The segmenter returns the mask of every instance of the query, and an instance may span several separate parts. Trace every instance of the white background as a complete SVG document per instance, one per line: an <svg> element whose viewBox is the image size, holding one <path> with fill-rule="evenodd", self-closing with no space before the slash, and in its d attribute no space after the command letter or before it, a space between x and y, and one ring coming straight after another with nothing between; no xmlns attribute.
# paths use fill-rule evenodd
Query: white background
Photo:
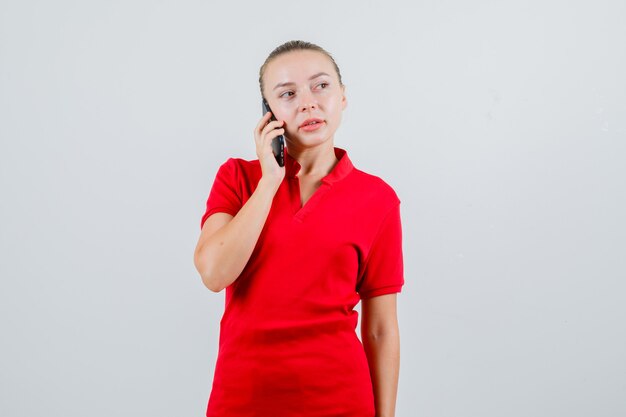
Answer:
<svg viewBox="0 0 626 417"><path fill-rule="evenodd" d="M382 177L396 190L402 202L406 284L397 299L401 336L401 367L396 417L615 416L626 414L625 200L626 180L626 4L622 1L374 1L266 2L5 0L0 2L0 416L204 416L214 369L224 295L204 288L192 262L206 200L217 169L229 156L256 159L253 131L261 116L258 69L274 47L293 38L314 42L332 53L341 69L349 101L334 145L347 149L356 167Z"/></svg>

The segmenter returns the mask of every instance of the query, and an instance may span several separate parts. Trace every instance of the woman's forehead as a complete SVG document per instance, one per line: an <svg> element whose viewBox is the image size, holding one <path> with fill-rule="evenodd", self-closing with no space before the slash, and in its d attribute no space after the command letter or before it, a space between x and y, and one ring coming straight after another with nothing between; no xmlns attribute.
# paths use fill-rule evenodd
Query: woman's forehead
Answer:
<svg viewBox="0 0 626 417"><path fill-rule="evenodd" d="M323 75L331 76L334 72L334 68L328 59L322 54L317 52L303 51L298 51L285 54L274 59L267 67L266 74L271 87L273 88L273 83L302 82L307 82L311 79Z"/></svg>

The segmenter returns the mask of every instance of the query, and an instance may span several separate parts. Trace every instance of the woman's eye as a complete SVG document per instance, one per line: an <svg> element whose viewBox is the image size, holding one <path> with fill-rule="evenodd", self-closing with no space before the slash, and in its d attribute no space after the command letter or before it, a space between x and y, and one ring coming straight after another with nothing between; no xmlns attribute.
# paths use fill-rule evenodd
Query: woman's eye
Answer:
<svg viewBox="0 0 626 417"><path fill-rule="evenodd" d="M278 97L282 97L281 98L287 94L289 94L288 98L289 97L290 97L295 93L291 91L288 91L283 93ZM326 82L321 82L323 83L318 84L318 86L323 86L321 85L327 86L330 84Z"/></svg>

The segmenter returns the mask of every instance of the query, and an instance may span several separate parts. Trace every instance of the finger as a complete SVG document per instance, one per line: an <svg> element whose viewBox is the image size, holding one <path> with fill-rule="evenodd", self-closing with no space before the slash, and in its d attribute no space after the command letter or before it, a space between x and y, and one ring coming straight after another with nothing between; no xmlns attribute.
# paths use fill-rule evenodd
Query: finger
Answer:
<svg viewBox="0 0 626 417"><path fill-rule="evenodd" d="M268 111L264 115L257 125L255 129L255 131L261 131L262 127L266 125L268 120L270 119L272 113Z"/></svg>
<svg viewBox="0 0 626 417"><path fill-rule="evenodd" d="M271 141L278 136L284 134L285 129L279 128L281 129L277 129L273 130L265 135L264 138L263 145L267 146L269 142L271 145Z"/></svg>
<svg viewBox="0 0 626 417"><path fill-rule="evenodd" d="M284 121L282 120L278 121L272 121L266 125L263 129L261 133L263 134L267 134L270 131L284 125Z"/></svg>
<svg viewBox="0 0 626 417"><path fill-rule="evenodd" d="M255 138L255 142L259 142L263 139L264 131L264 127L267 127L268 118L271 114L271 112L266 112L265 114L255 128L253 132Z"/></svg>

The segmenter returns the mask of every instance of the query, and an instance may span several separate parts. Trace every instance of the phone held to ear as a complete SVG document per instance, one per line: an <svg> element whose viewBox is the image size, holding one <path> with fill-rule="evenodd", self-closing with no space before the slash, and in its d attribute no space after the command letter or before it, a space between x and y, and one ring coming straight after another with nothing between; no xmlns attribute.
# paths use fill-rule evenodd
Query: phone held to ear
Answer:
<svg viewBox="0 0 626 417"><path fill-rule="evenodd" d="M280 135L272 139L272 149L277 162L279 166L284 167L284 135ZM264 98L262 101L263 116L269 111L271 112L271 110L266 100ZM274 116L273 111L270 119L273 121L278 120Z"/></svg>

